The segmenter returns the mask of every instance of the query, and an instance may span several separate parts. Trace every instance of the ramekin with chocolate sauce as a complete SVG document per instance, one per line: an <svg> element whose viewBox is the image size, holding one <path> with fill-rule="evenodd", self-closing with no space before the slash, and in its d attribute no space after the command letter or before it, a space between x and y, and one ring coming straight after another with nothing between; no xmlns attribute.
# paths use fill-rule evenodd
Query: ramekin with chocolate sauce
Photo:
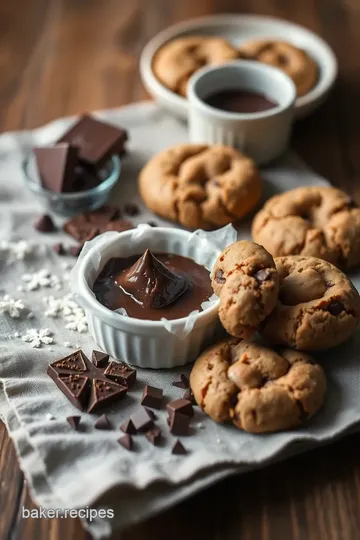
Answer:
<svg viewBox="0 0 360 540"><path fill-rule="evenodd" d="M144 227L120 233L106 233L89 242L73 271L71 281L72 291L78 303L85 309L91 334L98 345L111 356L140 367L158 369L179 366L195 360L201 349L223 333L218 318L218 300L214 299L202 309L201 304L213 294L203 285L220 252L220 248L202 235L174 228ZM149 293L140 278L144 272L156 277ZM166 321L160 319L160 315L153 314L160 308ZM198 312L188 317L189 313L199 308ZM196 283L189 283L194 275ZM159 262L161 275L157 273Z"/></svg>

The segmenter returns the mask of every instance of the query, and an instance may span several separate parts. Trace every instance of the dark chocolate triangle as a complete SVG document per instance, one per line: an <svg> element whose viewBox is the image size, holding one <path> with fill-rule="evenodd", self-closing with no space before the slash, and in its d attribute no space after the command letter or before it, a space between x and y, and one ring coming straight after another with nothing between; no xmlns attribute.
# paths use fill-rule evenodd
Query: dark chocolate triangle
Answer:
<svg viewBox="0 0 360 540"><path fill-rule="evenodd" d="M64 393L68 398L71 402L74 405L81 410L84 410L88 397L90 385L89 378L81 374L73 373L75 374L60 374L58 380L59 386L61 386Z"/></svg>
<svg viewBox="0 0 360 540"><path fill-rule="evenodd" d="M183 455L187 454L187 451L178 438L172 448L172 454L179 455Z"/></svg>
<svg viewBox="0 0 360 540"><path fill-rule="evenodd" d="M62 143L47 147L34 148L34 152L41 182L44 188L50 191L58 193L67 192L71 191L75 178L75 168L78 158L78 152L77 148L67 143Z"/></svg>
<svg viewBox="0 0 360 540"><path fill-rule="evenodd" d="M78 431L81 419L81 416L70 416L66 418L66 419L70 426L76 431Z"/></svg>
<svg viewBox="0 0 360 540"><path fill-rule="evenodd" d="M96 367L103 368L107 366L109 359L109 354L105 353L101 351L93 350L92 355L92 361Z"/></svg>
<svg viewBox="0 0 360 540"><path fill-rule="evenodd" d="M56 370L60 370L63 369L67 371L71 371L76 373L85 372L88 370L82 351L79 350L64 358L56 361L49 365Z"/></svg>
<svg viewBox="0 0 360 540"><path fill-rule="evenodd" d="M130 434L132 435L137 433L137 431L131 419L128 419L124 421L120 427L121 430L125 433Z"/></svg>
<svg viewBox="0 0 360 540"><path fill-rule="evenodd" d="M88 413L95 412L103 406L103 402L109 404L113 401L125 396L127 391L126 387L110 381L105 381L100 379L94 378L92 384L91 392L88 409Z"/></svg>
<svg viewBox="0 0 360 540"><path fill-rule="evenodd" d="M106 415L104 414L97 419L97 420L95 424L95 428L101 430L111 430L112 428L112 427Z"/></svg>
<svg viewBox="0 0 360 540"><path fill-rule="evenodd" d="M126 449L130 451L133 449L133 440L131 436L132 435L126 434L119 439L118 440L119 444L123 446Z"/></svg>

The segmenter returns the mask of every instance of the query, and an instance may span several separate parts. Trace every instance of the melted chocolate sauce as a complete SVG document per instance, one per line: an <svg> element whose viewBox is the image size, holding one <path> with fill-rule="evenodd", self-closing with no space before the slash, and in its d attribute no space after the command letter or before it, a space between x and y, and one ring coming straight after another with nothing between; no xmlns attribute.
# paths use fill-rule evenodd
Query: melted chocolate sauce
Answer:
<svg viewBox="0 0 360 540"><path fill-rule="evenodd" d="M214 93L203 100L209 105L215 108L230 112L239 113L252 113L265 111L276 107L278 104L262 94L239 89L237 90L226 90Z"/></svg>
<svg viewBox="0 0 360 540"><path fill-rule="evenodd" d="M95 281L93 290L98 301L110 309L135 318L153 320L159 320L163 317L171 320L187 316L191 311L201 309L201 303L208 299L212 294L210 275L208 270L191 259L179 255L164 253L153 254L148 250L141 256L137 255L124 258L111 258Z"/></svg>

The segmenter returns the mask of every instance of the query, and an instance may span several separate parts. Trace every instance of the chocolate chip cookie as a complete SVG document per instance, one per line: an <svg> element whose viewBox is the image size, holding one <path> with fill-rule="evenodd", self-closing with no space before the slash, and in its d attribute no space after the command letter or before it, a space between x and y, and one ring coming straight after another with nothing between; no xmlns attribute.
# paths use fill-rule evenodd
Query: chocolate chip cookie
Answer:
<svg viewBox="0 0 360 540"><path fill-rule="evenodd" d="M268 200L262 210L255 216L252 227L252 239L264 246L274 257L292 255L315 256L328 261L343 269L350 269L360 264L360 210L352 199L343 191L330 187L301 187L275 196Z"/></svg>
<svg viewBox="0 0 360 540"><path fill-rule="evenodd" d="M169 89L185 97L188 81L191 75L201 68L207 65L218 65L238 58L238 51L224 39L219 37L191 36L176 39L165 44L156 54L154 59L152 68L155 75L160 82Z"/></svg>
<svg viewBox="0 0 360 540"><path fill-rule="evenodd" d="M347 340L354 332L359 322L360 314L360 298L357 291L345 274L328 262L312 257L289 256L275 259L280 281L279 299L275 308L265 321L262 330L262 334L270 343L286 345L301 350L325 350L335 346Z"/></svg>
<svg viewBox="0 0 360 540"><path fill-rule="evenodd" d="M142 198L149 209L162 217L179 223L185 227L192 229L198 228L209 229L217 228L242 218L254 208L260 199L262 191L262 181L258 170L252 160L231 147L221 146L212 146L193 144L184 144L173 147L161 152L152 158L141 171L139 178L139 190Z"/></svg>
<svg viewBox="0 0 360 540"><path fill-rule="evenodd" d="M274 432L296 427L315 414L323 403L326 386L326 380L322 367L312 363L312 359L307 354L289 349L283 349L277 352L250 341L225 340L207 349L196 361L190 375L190 385L196 401L206 414L218 423L231 420L236 427L252 433Z"/></svg>
<svg viewBox="0 0 360 540"><path fill-rule="evenodd" d="M224 327L230 335L237 337L248 338L257 330L260 324L275 307L279 288L277 271L272 256L260 245L247 241L238 241L226 248L220 255L215 264L211 275L214 292L220 297L219 317Z"/></svg>
<svg viewBox="0 0 360 540"><path fill-rule="evenodd" d="M241 58L254 60L277 67L286 73L293 81L296 87L298 96L302 96L308 92L315 86L318 76L318 67L316 63L307 52L287 42L274 40L252 40L240 45L239 52Z"/></svg>

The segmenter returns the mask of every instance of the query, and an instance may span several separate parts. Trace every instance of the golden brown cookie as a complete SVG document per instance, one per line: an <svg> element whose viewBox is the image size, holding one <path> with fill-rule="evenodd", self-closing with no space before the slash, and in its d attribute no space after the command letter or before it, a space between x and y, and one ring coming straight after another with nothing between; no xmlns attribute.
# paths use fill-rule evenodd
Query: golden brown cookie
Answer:
<svg viewBox="0 0 360 540"><path fill-rule="evenodd" d="M228 333L235 337L248 338L258 329L260 324L276 305L279 287L277 270L272 256L260 245L247 241L238 241L226 248L219 256L212 271L212 286L215 292L220 298L219 317L224 327Z"/></svg>
<svg viewBox="0 0 360 540"><path fill-rule="evenodd" d="M221 146L210 146L194 144L186 144L173 147L161 152L152 158L141 171L139 178L139 188L141 196L149 209L164 218L177 222L186 227L193 229L198 228L211 229L220 227L243 217L251 211L259 201L262 193L262 181L258 170L252 160L231 147Z"/></svg>
<svg viewBox="0 0 360 540"><path fill-rule="evenodd" d="M236 427L252 433L261 433L279 431L296 427L315 414L323 403L326 386L325 374L320 366L312 363L312 359L307 354L289 349L284 349L277 352L249 341L225 340L209 348L196 360L190 375L190 385L197 403L214 421L223 422L231 419Z"/></svg>
<svg viewBox="0 0 360 540"><path fill-rule="evenodd" d="M219 65L235 59L239 56L236 49L229 44L225 39L218 37L190 36L176 39L165 44L155 55L152 68L155 75L162 84L174 92L178 93L183 96L186 96L187 83L192 74L201 68L207 65Z"/></svg>
<svg viewBox="0 0 360 540"><path fill-rule="evenodd" d="M274 257L292 255L315 256L331 262L341 268L347 269L352 268L360 264L360 210L349 196L340 190L330 187L301 187L275 196L268 200L263 209L258 212L254 219L252 227L252 239L264 246Z"/></svg>
<svg viewBox="0 0 360 540"><path fill-rule="evenodd" d="M239 49L241 59L242 58L254 60L277 67L286 73L293 81L297 89L298 96L302 96L308 92L315 86L318 76L318 67L315 61L303 50L287 42L272 40L251 40L241 45Z"/></svg>
<svg viewBox="0 0 360 540"><path fill-rule="evenodd" d="M301 350L325 350L335 346L347 340L354 332L359 322L360 314L360 298L357 291L345 274L328 262L312 257L304 257L290 256L275 259L280 281L279 299L275 308L266 320L262 329L262 334L270 343L286 345Z"/></svg>

